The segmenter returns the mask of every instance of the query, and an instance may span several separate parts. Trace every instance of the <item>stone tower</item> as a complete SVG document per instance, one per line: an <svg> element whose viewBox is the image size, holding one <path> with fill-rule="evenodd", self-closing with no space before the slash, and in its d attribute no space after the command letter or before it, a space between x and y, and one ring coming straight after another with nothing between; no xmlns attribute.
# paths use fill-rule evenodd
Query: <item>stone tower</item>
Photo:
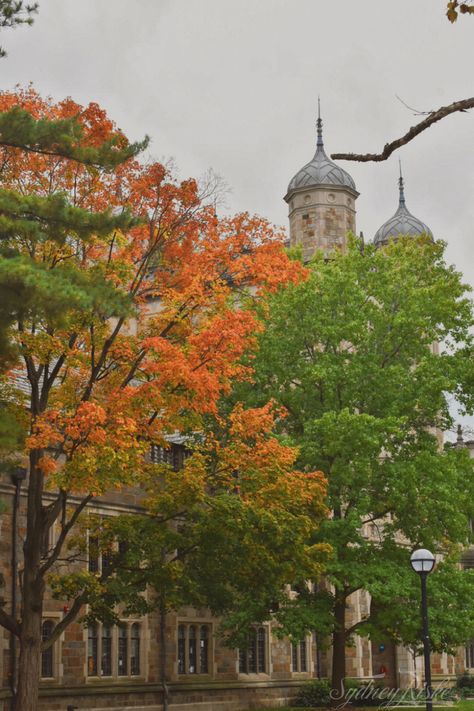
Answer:
<svg viewBox="0 0 474 711"><path fill-rule="evenodd" d="M318 111L316 153L311 161L298 171L290 182L284 199L289 206L290 246L302 245L304 261L309 260L317 249L321 249L327 254L336 249L345 249L348 232L355 232L355 201L359 194L352 178L348 173L334 163L325 153L322 135L322 122Z"/></svg>

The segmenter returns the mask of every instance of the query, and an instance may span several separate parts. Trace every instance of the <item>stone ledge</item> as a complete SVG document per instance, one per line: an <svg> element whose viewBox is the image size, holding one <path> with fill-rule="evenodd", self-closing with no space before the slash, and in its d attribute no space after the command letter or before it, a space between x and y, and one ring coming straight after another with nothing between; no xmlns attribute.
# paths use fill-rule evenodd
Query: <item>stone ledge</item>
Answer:
<svg viewBox="0 0 474 711"><path fill-rule="evenodd" d="M97 683L77 686L63 685L57 685L49 687L41 686L39 693L40 698L48 697L53 698L67 696L98 696L116 694L161 693L162 689L161 684L153 683L123 684ZM284 688L299 687L308 680L283 679L279 680L250 681L194 682L169 683L168 686L171 692L179 692L225 690L237 690L271 688ZM0 694L0 699L6 699L11 697L10 689L1 689Z"/></svg>

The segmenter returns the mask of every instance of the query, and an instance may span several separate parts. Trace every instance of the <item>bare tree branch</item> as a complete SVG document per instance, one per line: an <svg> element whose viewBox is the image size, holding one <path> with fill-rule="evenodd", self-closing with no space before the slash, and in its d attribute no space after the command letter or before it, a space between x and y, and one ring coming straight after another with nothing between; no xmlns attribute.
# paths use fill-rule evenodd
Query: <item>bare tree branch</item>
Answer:
<svg viewBox="0 0 474 711"><path fill-rule="evenodd" d="M71 607L65 615L54 628L50 636L42 644L41 651L45 651L50 648L63 632L78 616L82 607L87 601L86 594L82 595L79 595L74 601Z"/></svg>
<svg viewBox="0 0 474 711"><path fill-rule="evenodd" d="M43 576L49 570L59 557L61 553L63 545L69 533L76 523L79 516L88 504L93 498L93 494L89 494L78 504L67 523L63 524L60 534L53 550L39 570L40 575ZM64 498L64 507L66 504L66 498Z"/></svg>
<svg viewBox="0 0 474 711"><path fill-rule="evenodd" d="M431 112L427 117L415 126L411 127L405 135L385 145L381 153L368 153L364 154L348 153L337 153L331 154L331 158L335 160L345 160L363 162L367 162L371 161L378 162L386 160L394 151L411 141L418 135L435 123L449 115L456 112L463 112L474 107L474 97L454 102L447 106L442 107L436 111Z"/></svg>

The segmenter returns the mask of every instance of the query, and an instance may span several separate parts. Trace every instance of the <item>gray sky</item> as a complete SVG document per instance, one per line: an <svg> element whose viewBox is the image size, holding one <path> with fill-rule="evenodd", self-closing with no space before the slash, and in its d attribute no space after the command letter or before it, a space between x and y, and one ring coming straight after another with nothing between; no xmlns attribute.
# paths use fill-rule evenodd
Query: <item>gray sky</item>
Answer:
<svg viewBox="0 0 474 711"><path fill-rule="evenodd" d="M10 54L0 62L2 89L32 81L39 91L59 99L69 95L81 103L97 100L131 139L139 139L147 132L152 138L151 155L159 159L173 157L182 177L202 175L209 166L222 176L233 190L228 199L230 210L256 212L281 225L287 225L286 208L282 198L291 177L314 153L317 94L321 95L326 151L379 151L385 142L401 135L418 119L395 98L396 94L415 109L430 110L473 94L474 17L462 17L452 26L444 16L446 0L197 0L40 0L40 11L33 27L2 32L2 43ZM359 191L357 225L368 240L397 207L398 155L403 161L408 209L448 243L448 257L474 285L474 112L447 117L383 163L340 163L354 178Z"/></svg>

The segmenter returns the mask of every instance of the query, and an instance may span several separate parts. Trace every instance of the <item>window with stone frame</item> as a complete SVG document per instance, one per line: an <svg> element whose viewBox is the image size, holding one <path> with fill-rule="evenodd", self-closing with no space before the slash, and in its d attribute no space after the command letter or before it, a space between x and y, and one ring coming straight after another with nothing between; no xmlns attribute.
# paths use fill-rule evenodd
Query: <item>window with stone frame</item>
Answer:
<svg viewBox="0 0 474 711"><path fill-rule="evenodd" d="M291 647L292 649L292 663L291 667L293 672L309 672L308 651L308 638L304 638L296 643L292 643Z"/></svg>
<svg viewBox="0 0 474 711"><path fill-rule="evenodd" d="M474 638L466 645L465 652L465 664L467 669L474 669Z"/></svg>
<svg viewBox="0 0 474 711"><path fill-rule="evenodd" d="M239 673L246 674L256 674L267 673L267 643L268 637L266 628L262 626L253 629L249 635L247 647L239 650Z"/></svg>
<svg viewBox="0 0 474 711"><path fill-rule="evenodd" d="M185 460L190 455L190 451L181 444L173 443L166 447L159 445L151 445L150 452L150 459L152 463L159 464L166 464L173 468L175 471L179 471L184 465Z"/></svg>
<svg viewBox="0 0 474 711"><path fill-rule="evenodd" d="M42 652L41 657L41 679L50 679L55 677L55 653L56 651L54 642L48 649ZM45 642L51 635L55 626L55 622L49 618L43 621L41 630L42 636L42 642Z"/></svg>
<svg viewBox="0 0 474 711"><path fill-rule="evenodd" d="M99 537L89 534L88 537L88 570L92 573L106 573L111 564L111 557L115 551L111 550L99 550Z"/></svg>
<svg viewBox="0 0 474 711"><path fill-rule="evenodd" d="M212 630L211 625L197 622L184 623L182 622L178 624L177 635L177 671L179 675L196 674L210 674L210 662L211 640Z"/></svg>
<svg viewBox="0 0 474 711"><path fill-rule="evenodd" d="M91 623L87 629L87 677L93 677L120 678L127 677L143 676L142 654L143 634L143 623L132 620L123 620L117 625L107 625L99 623Z"/></svg>

